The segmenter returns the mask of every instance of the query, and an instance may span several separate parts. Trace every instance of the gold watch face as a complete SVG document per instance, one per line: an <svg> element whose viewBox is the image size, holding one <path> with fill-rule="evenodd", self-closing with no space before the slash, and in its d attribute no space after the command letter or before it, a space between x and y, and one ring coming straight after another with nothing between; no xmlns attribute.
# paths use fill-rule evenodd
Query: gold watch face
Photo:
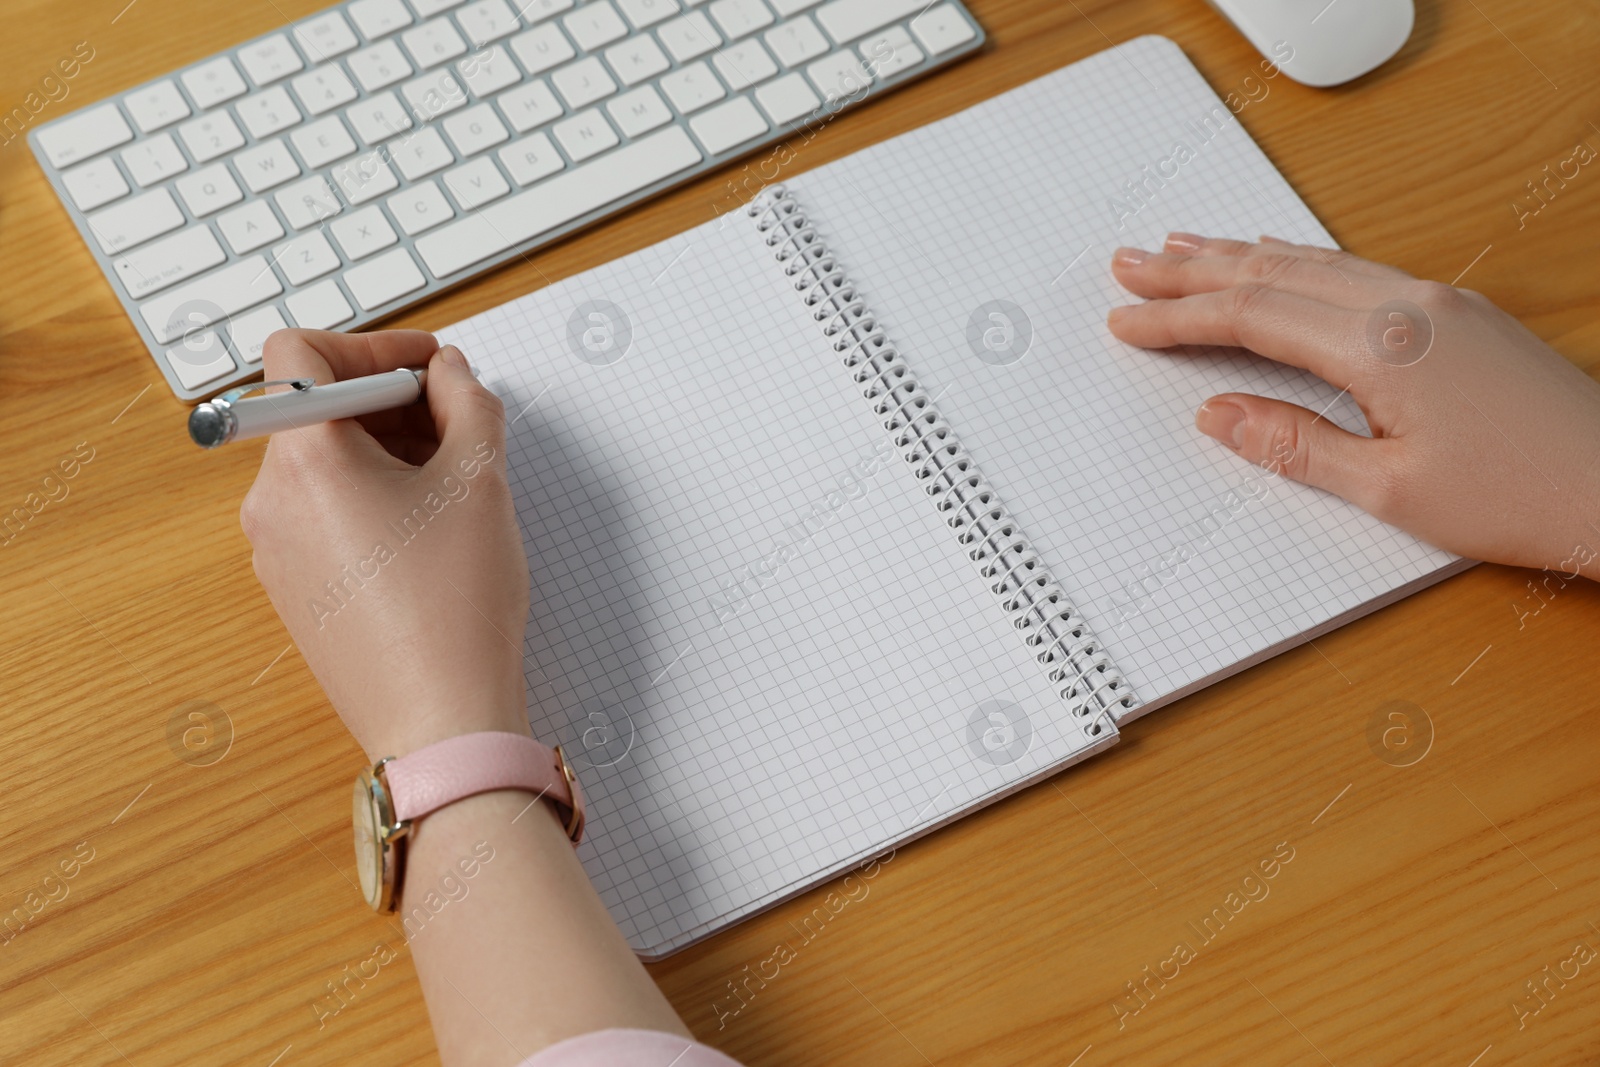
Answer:
<svg viewBox="0 0 1600 1067"><path fill-rule="evenodd" d="M382 907L384 894L384 838L382 816L376 790L381 788L369 771L363 771L354 783L352 799L355 859L361 890L369 905L376 910Z"/></svg>

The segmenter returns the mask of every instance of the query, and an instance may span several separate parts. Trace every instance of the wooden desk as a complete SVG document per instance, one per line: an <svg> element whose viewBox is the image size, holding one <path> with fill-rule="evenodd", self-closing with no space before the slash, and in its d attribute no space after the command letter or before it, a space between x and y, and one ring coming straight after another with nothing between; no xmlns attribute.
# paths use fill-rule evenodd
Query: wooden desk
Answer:
<svg viewBox="0 0 1600 1067"><path fill-rule="evenodd" d="M1600 588L1577 582L1519 625L1529 573L1485 566L1135 724L1114 751L906 849L789 964L720 1027L713 1006L822 899L820 890L653 968L694 1030L750 1064L1443 1063L1457 1066L1592 1061L1600 1044L1600 722L1593 649L1600 636ZM361 908L349 883L348 779L360 759L255 583L235 512L259 462L257 445L201 456L178 433L181 416L21 142L0 148L0 511L19 505L80 442L94 457L0 554L0 673L7 702L0 724L0 909L16 908L64 861L75 875L0 952L0 1061L34 1064L396 1064L437 1062L422 1002L404 952L320 1029L311 1002L395 932ZM1315 92L1277 78L1240 119L1346 247L1441 281L1465 277L1593 374L1600 358L1600 171L1587 168L1520 229L1511 201L1582 138L1600 148L1599 16L1589 7L1495 0L1421 0L1417 31L1399 58L1354 86ZM1200 0L974 0L994 42L986 54L830 124L795 163L813 167L1143 32L1173 36L1222 94L1241 89L1259 57ZM0 103L8 110L81 40L94 47L67 104L91 101L311 12L320 0L201 4L12 0L0 50ZM714 176L403 317L399 324L435 328L703 221L723 186ZM225 759L205 767L180 762L168 742L169 722L191 700L224 708L234 731ZM1420 763L1395 767L1368 747L1372 716L1395 699L1425 708L1434 741ZM1293 855L1170 981L1148 980L1195 930L1281 842ZM1589 961L1520 1026L1513 1004L1537 1005L1523 984L1572 956Z"/></svg>

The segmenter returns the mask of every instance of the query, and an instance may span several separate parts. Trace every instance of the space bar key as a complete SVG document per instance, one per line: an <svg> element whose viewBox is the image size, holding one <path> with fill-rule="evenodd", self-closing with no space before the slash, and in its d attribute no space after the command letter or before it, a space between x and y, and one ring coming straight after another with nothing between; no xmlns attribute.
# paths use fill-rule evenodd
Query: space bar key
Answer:
<svg viewBox="0 0 1600 1067"><path fill-rule="evenodd" d="M580 165L547 181L416 239L415 247L432 274L440 279L556 228L689 167L702 159L699 151L682 128L674 126L630 144L591 163Z"/></svg>

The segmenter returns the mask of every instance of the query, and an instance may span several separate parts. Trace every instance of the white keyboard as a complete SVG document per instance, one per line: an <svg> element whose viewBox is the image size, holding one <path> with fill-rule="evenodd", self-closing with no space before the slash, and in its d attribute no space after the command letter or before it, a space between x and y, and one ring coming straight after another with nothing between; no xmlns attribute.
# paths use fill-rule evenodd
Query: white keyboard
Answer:
<svg viewBox="0 0 1600 1067"><path fill-rule="evenodd" d="M175 394L193 402L260 375L264 338L282 327L357 329L672 186L829 119L838 110L978 49L984 32L956 0L354 0L33 130L32 149Z"/></svg>

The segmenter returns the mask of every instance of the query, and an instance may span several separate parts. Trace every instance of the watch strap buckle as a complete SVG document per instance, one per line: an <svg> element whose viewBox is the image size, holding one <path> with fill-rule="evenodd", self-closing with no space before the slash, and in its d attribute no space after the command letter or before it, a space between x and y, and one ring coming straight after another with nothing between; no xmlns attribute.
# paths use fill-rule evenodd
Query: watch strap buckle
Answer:
<svg viewBox="0 0 1600 1067"><path fill-rule="evenodd" d="M581 842L585 825L585 807L579 781L576 773L566 757L563 746L557 745L555 751L561 776L565 780L570 797L570 802L563 805L566 809L566 818L562 821L565 830L574 847Z"/></svg>

